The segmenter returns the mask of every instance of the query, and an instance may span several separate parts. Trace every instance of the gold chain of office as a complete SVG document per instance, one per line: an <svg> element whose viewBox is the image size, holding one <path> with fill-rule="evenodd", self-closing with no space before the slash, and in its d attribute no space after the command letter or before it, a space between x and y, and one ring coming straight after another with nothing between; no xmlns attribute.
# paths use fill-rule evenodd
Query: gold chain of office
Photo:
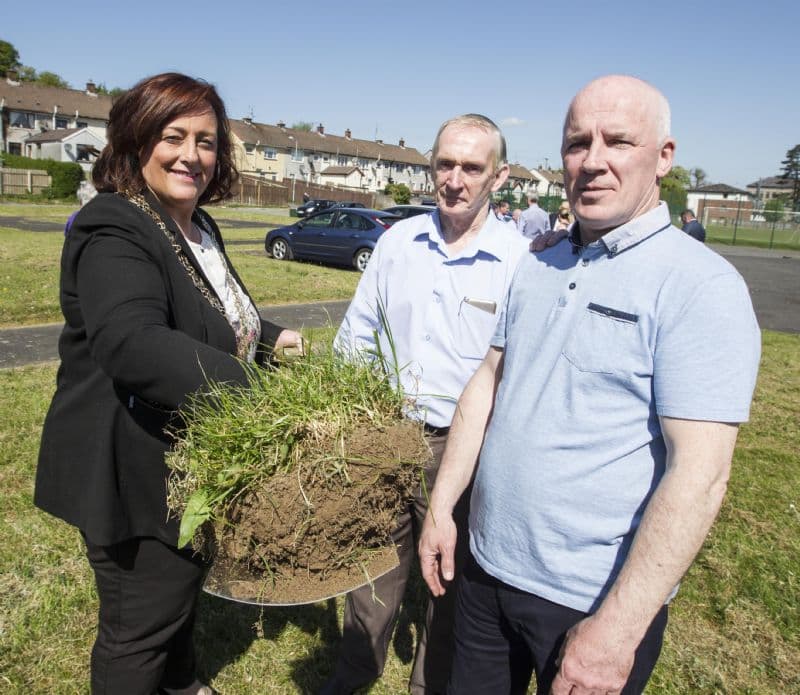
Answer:
<svg viewBox="0 0 800 695"><path fill-rule="evenodd" d="M233 297L235 308L239 316L238 326L229 320L224 307L217 295L211 290L192 264L182 247L177 240L174 233L170 231L157 211L152 208L142 194L136 193L123 193L124 197L131 203L151 218L166 237L180 262L195 286L203 296L226 320L234 331L237 347L237 358L246 361L250 352L250 348L252 341L249 337L244 306L238 290L235 286L228 262L223 253L219 249L210 226L202 215L198 216L216 251L224 267L225 273L225 284L230 290Z"/></svg>

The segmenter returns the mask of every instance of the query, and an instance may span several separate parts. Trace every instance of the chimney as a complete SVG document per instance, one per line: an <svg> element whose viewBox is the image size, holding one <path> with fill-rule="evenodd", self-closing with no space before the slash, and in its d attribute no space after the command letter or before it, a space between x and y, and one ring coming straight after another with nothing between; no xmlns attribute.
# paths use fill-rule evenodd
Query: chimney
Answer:
<svg viewBox="0 0 800 695"><path fill-rule="evenodd" d="M317 130L318 134L323 135L324 135L324 128L323 124L320 123L317 128Z"/></svg>
<svg viewBox="0 0 800 695"><path fill-rule="evenodd" d="M348 127L348 129L346 129L344 135L346 139L350 140L351 138L351 131Z"/></svg>
<svg viewBox="0 0 800 695"><path fill-rule="evenodd" d="M95 83L92 81L87 81L86 85L86 89L87 93L92 94L97 94L97 89Z"/></svg>
<svg viewBox="0 0 800 695"><path fill-rule="evenodd" d="M6 71L6 77L8 82L13 83L17 82L18 78L18 74L17 70L11 69Z"/></svg>
<svg viewBox="0 0 800 695"><path fill-rule="evenodd" d="M282 121L278 121L277 126L279 128L283 130L284 128L285 130L286 123Z"/></svg>
<svg viewBox="0 0 800 695"><path fill-rule="evenodd" d="M405 142L403 138L400 138L399 141L399 147L404 148L405 148Z"/></svg>

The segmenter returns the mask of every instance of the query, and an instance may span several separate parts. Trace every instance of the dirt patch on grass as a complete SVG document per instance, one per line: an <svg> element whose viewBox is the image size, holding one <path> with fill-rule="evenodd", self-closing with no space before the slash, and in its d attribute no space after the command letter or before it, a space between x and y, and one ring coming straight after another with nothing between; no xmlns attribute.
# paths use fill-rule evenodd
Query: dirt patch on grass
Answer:
<svg viewBox="0 0 800 695"><path fill-rule="evenodd" d="M291 603L310 602L347 591L390 569L397 561L389 538L399 511L413 495L420 482L420 471L431 455L420 424L402 420L379 428L359 425L337 441L321 441L317 453L331 451L331 456L316 456L313 464L300 463L292 472L275 474L260 486L245 493L230 506L224 520L213 530L215 562L206 587L214 593L256 603Z"/></svg>

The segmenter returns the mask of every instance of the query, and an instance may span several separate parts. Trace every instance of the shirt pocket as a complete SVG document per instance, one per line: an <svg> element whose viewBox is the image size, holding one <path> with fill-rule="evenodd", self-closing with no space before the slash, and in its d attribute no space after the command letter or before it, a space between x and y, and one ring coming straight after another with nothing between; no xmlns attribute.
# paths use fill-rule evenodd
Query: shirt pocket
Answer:
<svg viewBox="0 0 800 695"><path fill-rule="evenodd" d="M496 303L494 313L461 301L457 320L456 341L456 351L460 357L472 359L483 359L488 351L490 341L496 329L498 318L498 313Z"/></svg>
<svg viewBox="0 0 800 695"><path fill-rule="evenodd" d="M582 372L628 376L648 374L652 373L652 360L645 337L643 336L638 315L612 306L590 303L585 307L574 328L565 343L562 354L575 368Z"/></svg>

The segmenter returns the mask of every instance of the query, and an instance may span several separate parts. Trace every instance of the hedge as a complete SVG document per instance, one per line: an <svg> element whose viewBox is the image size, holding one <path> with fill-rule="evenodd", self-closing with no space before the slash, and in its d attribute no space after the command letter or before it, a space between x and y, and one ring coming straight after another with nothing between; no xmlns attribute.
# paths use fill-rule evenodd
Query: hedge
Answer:
<svg viewBox="0 0 800 695"><path fill-rule="evenodd" d="M42 191L45 196L51 198L70 198L76 195L80 183L84 178L84 172L79 164L72 162L60 162L50 159L34 159L12 154L2 153L2 164L10 168L29 169L38 169L47 171L51 178L51 186Z"/></svg>

